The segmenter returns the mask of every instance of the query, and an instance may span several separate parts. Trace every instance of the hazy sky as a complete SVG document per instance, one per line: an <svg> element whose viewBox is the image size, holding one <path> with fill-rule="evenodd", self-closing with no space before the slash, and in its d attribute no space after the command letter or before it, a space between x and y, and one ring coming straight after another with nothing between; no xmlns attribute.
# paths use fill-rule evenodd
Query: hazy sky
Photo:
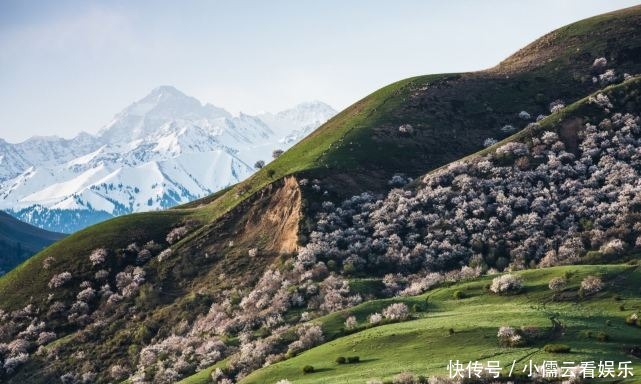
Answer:
<svg viewBox="0 0 641 384"><path fill-rule="evenodd" d="M81 131L95 132L110 121L114 114L158 85L172 85L190 95L234 112L278 111L305 100L322 100L340 110L383 85L407 77L420 74L476 70L490 67L541 35L565 24L593 15L633 5L635 1L613 0L485 1L374 1L310 1L129 1L52 0L48 1L0 0L0 137L14 143L33 135L55 135L70 137Z"/></svg>

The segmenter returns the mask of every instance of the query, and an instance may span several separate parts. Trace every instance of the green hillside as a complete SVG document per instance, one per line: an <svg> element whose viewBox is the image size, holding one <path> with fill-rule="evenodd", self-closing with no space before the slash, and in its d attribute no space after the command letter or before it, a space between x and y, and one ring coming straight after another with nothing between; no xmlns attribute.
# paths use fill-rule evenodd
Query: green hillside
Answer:
<svg viewBox="0 0 641 384"><path fill-rule="evenodd" d="M401 300L416 310L409 321L373 327L340 337L285 361L259 370L242 380L241 383L273 383L285 378L294 383L363 383L370 379L391 380L399 373L411 372L417 377L448 376L448 360L458 360L462 362L500 360L505 377L515 359L518 364L514 376L523 376L523 368L531 360L539 365L546 361L571 361L575 362L607 360L620 361L633 361L634 370L641 368L641 360L625 351L641 344L641 329L626 324L626 317L641 310L641 295L637 288L641 280L641 272L636 265L610 265L606 266L573 266L521 272L525 288L521 294L501 296L488 292L487 287L493 277L486 277L472 281L434 289L425 294ZM393 300L367 302L349 310L320 319L329 334L341 334L343 321L350 315L355 315L360 324L367 324L367 316L382 309ZM519 347L504 347L499 344L497 333L501 326L531 327L539 336ZM608 287L592 297L582 298L578 294L581 280L590 275L601 276ZM567 277L567 287L560 293L555 293L548 288L549 281L556 277ZM548 353L543 348L549 344L565 344L571 348L570 353ZM358 356L361 361L356 364L337 364L335 360L340 356ZM317 372L304 375L302 367L312 365ZM552 320L561 324L562 331L554 332ZM457 292L462 293L463 298L455 299ZM199 383L196 379L184 383Z"/></svg>

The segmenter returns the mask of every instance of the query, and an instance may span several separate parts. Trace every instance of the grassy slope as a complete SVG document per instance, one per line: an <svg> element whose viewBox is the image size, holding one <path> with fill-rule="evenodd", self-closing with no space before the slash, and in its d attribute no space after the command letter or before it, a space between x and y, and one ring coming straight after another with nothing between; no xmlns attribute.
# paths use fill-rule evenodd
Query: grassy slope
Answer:
<svg viewBox="0 0 641 384"><path fill-rule="evenodd" d="M8 271L32 255L65 236L62 234L46 231L18 220L5 213L0 212L0 270Z"/></svg>
<svg viewBox="0 0 641 384"><path fill-rule="evenodd" d="M0 278L0 295L3 308L13 308L24 306L25 297L37 297L48 294L47 284L53 272L42 269L42 262L48 257L54 257L51 270L56 271L68 270L76 277L81 271L92 270L87 258L92 250L98 247L114 248L123 247L133 242L145 242L153 239L159 242L163 240L170 228L188 216L192 212L182 210L150 213L134 214L112 219L66 237L27 260L16 268Z"/></svg>
<svg viewBox="0 0 641 384"><path fill-rule="evenodd" d="M500 360L503 366L508 368L515 359L523 364L529 360L583 361L604 359L618 361L633 360L635 370L641 369L641 360L625 354L624 348L641 344L641 330L625 325L625 316L641 309L641 297L638 287L641 282L641 271L637 266L621 265L602 266L573 266L518 272L523 276L526 288L523 294L512 296L497 296L486 291L485 287L492 278L486 277L473 281L435 289L422 295L401 300L410 305L417 304L426 308L425 312L415 313L415 320L371 328L329 342L293 358L255 372L240 383L274 383L284 377L295 383L362 383L371 378L388 379L403 371L412 371L416 374L447 376L447 364L449 360L474 361ZM553 339L543 340L521 348L505 348L498 345L496 334L500 326L534 326L550 329L553 315L566 327L563 335ZM347 315L354 314L362 325L368 314L378 311L393 300L378 300L362 304L348 311L320 319L327 335L338 334ZM591 298L581 299L575 296L582 278L588 275L601 275L607 283L607 289ZM566 301L555 301L547 285L551 277L562 276L569 272L571 276L566 292L573 297ZM563 343L572 347L572 354L548 354L541 349L548 342ZM334 361L339 356L360 356L361 364L338 365ZM612 338L607 342L597 342L594 337L597 333L604 331ZM313 365L318 372L305 376L300 369L306 365ZM463 291L466 298L458 301L452 297L455 291ZM205 383L194 379L187 383ZM456 331L453 335L448 334L451 327ZM615 295L620 296L621 301L615 300Z"/></svg>

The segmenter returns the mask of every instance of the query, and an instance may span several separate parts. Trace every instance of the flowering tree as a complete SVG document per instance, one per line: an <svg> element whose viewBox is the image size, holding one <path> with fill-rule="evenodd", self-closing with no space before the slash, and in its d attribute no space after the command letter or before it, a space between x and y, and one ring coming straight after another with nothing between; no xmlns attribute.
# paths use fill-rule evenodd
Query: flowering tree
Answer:
<svg viewBox="0 0 641 384"><path fill-rule="evenodd" d="M518 292L523 288L523 282L521 277L516 275L508 274L504 274L493 279L490 287L490 291L498 294Z"/></svg>
<svg viewBox="0 0 641 384"><path fill-rule="evenodd" d="M382 315L379 313L372 313L368 318L368 322L371 324L379 324L383 319L383 315Z"/></svg>
<svg viewBox="0 0 641 384"><path fill-rule="evenodd" d="M393 320L406 320L409 316L409 310L406 304L400 303L394 303L385 308L382 312L382 314L386 319Z"/></svg>
<svg viewBox="0 0 641 384"><path fill-rule="evenodd" d="M599 292L603 289L603 283L600 277L594 276L588 276L582 280L581 285L581 292L585 295L592 295Z"/></svg>
<svg viewBox="0 0 641 384"><path fill-rule="evenodd" d="M344 323L345 329L350 330L357 328L358 324L357 320L356 320L355 316L349 316Z"/></svg>
<svg viewBox="0 0 641 384"><path fill-rule="evenodd" d="M550 290L554 291L555 292L559 292L563 290L567 285L567 281L565 278L561 277L555 277L550 280L548 285Z"/></svg>
<svg viewBox="0 0 641 384"><path fill-rule="evenodd" d="M89 257L89 258L91 262L94 266L104 263L107 257L107 250L103 248L100 248L93 250Z"/></svg>
<svg viewBox="0 0 641 384"><path fill-rule="evenodd" d="M499 328L497 335L500 345L505 346L512 347L519 346L524 341L521 335L515 328L507 326L503 326Z"/></svg>
<svg viewBox="0 0 641 384"><path fill-rule="evenodd" d="M597 69L604 68L607 64L607 59L604 57L599 57L594 60L592 67Z"/></svg>
<svg viewBox="0 0 641 384"><path fill-rule="evenodd" d="M54 275L50 280L48 284L49 288L56 288L60 287L69 281L72 277L71 273L66 271L59 274Z"/></svg>

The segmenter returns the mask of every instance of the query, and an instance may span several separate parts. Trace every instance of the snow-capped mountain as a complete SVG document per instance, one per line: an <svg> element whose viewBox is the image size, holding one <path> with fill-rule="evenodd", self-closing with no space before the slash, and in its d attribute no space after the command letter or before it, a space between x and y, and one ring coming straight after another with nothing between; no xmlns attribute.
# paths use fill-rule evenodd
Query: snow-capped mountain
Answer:
<svg viewBox="0 0 641 384"><path fill-rule="evenodd" d="M0 208L22 220L45 229L69 233L114 216L141 211L163 209L210 194L246 178L255 171L253 164L258 160L270 161L272 150L288 148L335 114L332 108L322 102L304 103L279 113L253 116L242 113L235 116L221 108L201 102L169 86L162 86L123 110L95 136L83 133L70 140L54 137L35 137L18 144L12 144L0 139Z"/></svg>
<svg viewBox="0 0 641 384"><path fill-rule="evenodd" d="M280 142L290 146L299 141L325 122L336 113L330 106L319 101L301 103L293 108L275 114L267 113L259 115L259 118L274 128L279 132L284 135Z"/></svg>

